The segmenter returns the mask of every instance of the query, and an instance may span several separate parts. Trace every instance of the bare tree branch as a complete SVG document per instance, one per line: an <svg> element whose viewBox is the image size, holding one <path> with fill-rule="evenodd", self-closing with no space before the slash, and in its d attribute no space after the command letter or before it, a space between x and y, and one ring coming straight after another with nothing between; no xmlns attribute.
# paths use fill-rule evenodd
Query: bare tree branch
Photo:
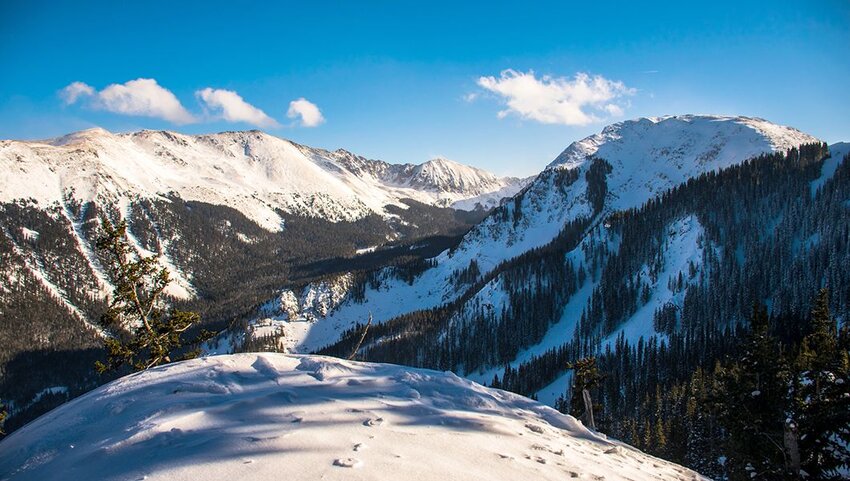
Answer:
<svg viewBox="0 0 850 481"><path fill-rule="evenodd" d="M370 312L367 324L365 326L362 334L358 342L346 360L353 360L365 339L373 319L371 312Z"/></svg>

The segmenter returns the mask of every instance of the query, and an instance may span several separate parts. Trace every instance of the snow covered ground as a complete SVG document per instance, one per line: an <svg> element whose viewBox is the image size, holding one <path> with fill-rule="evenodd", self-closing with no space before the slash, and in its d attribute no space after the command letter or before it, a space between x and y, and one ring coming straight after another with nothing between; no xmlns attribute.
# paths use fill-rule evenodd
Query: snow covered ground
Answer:
<svg viewBox="0 0 850 481"><path fill-rule="evenodd" d="M349 362L326 357L273 354L242 354L204 358L170 365L120 379L64 405L10 435L0 445L0 479L7 480L272 480L364 479L373 480L516 480L539 479L684 480L705 479L693 472L588 431L575 419L523 397L484 387L449 374L390 365Z"/></svg>

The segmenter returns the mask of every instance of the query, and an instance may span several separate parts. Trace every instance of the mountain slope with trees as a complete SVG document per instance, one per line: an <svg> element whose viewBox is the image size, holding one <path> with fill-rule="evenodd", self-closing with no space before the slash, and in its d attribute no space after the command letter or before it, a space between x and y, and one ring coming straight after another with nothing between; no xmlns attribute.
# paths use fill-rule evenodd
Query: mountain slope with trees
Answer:
<svg viewBox="0 0 850 481"><path fill-rule="evenodd" d="M418 166L369 160L344 151L330 152L303 146L256 131L196 136L150 131L116 134L97 129L43 141L0 141L0 293L0 399L9 409L10 430L43 411L110 379L90 373L95 360L104 360L100 349L105 333L99 322L115 286L107 269L109 259L97 247L103 215L115 224L125 220L130 251L146 257L158 256L171 280L161 298L175 308L200 313L205 328L217 332L238 323L282 288L296 288L316 279L389 265L404 265L443 250L487 214L484 207L520 188L522 180L504 178L442 159ZM470 202L469 211L448 207L457 201Z"/></svg>

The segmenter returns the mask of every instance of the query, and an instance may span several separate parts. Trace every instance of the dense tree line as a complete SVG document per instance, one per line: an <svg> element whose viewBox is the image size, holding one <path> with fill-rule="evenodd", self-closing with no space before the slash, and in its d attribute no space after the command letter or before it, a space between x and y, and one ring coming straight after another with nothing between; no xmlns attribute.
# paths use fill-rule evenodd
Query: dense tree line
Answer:
<svg viewBox="0 0 850 481"><path fill-rule="evenodd" d="M619 338L615 347L596 357L602 379L591 389L594 400L598 403L597 426L604 431L653 454L682 463L718 479L840 479L850 466L850 324L844 321L842 329L829 310L826 290L820 291L810 315L769 316L764 306L756 305L748 323L732 331L705 333L691 338L677 334L664 341L651 341L633 347ZM557 405L562 411L582 415L581 404L577 404L574 390ZM806 335L793 339L785 329L792 324Z"/></svg>
<svg viewBox="0 0 850 481"><path fill-rule="evenodd" d="M566 302L586 281L584 266L573 266L564 256L577 247L591 224L600 219L602 206L597 203L592 217L581 217L566 223L552 242L503 262L482 276L474 263L455 272L452 277L456 286L464 291L459 297L447 305L409 313L370 328L363 345L364 357L373 360L457 370L469 372L481 367L503 364L513 359L520 350L536 343L561 316ZM490 215L492 220L516 224L522 220L522 204L529 191L528 187L512 200L496 208ZM591 170L586 175L590 196L604 196L607 188L605 178L612 168L603 159L595 159ZM540 174L544 184L563 190L580 178L577 170L551 169ZM343 335L340 341L323 349L322 353L341 356L350 351L360 338L362 326L357 325ZM492 283L509 295L508 303L498 309L475 296L483 287Z"/></svg>
<svg viewBox="0 0 850 481"><path fill-rule="evenodd" d="M415 311L371 327L363 343L364 357L371 360L392 362L443 369L457 369L461 366L470 371L482 366L502 364L514 358L520 350L537 342L553 323L559 319L565 302L579 287L579 272L563 261L565 253L575 248L590 221L585 217L567 224L553 241L540 248L533 249L513 259L503 262L473 283L457 300L438 308ZM511 296L508 304L500 311L475 299L475 294L490 282L499 282ZM359 325L344 333L340 341L324 349L322 353L340 356L350 351L359 340L361 334Z"/></svg>

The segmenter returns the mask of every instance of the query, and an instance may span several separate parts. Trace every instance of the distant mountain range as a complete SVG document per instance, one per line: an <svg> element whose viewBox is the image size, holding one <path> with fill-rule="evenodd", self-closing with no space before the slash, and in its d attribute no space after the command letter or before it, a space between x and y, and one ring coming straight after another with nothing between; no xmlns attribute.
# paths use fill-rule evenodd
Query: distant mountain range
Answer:
<svg viewBox="0 0 850 481"><path fill-rule="evenodd" d="M278 210L297 215L319 217L332 221L353 221L373 213L386 216L388 205L406 207L401 199L412 199L426 204L470 210L477 208L489 209L521 189L530 179L502 178L485 171L440 158L420 164L394 164L365 158L343 150L329 151L304 146L257 131L233 132L193 136L165 131L142 131L125 134L114 134L102 129L92 129L44 141L0 141L0 202L32 197L44 205L71 197L81 202L95 201L126 204L133 198L158 198L175 192L183 199L233 207L266 229L276 231L283 228Z"/></svg>

